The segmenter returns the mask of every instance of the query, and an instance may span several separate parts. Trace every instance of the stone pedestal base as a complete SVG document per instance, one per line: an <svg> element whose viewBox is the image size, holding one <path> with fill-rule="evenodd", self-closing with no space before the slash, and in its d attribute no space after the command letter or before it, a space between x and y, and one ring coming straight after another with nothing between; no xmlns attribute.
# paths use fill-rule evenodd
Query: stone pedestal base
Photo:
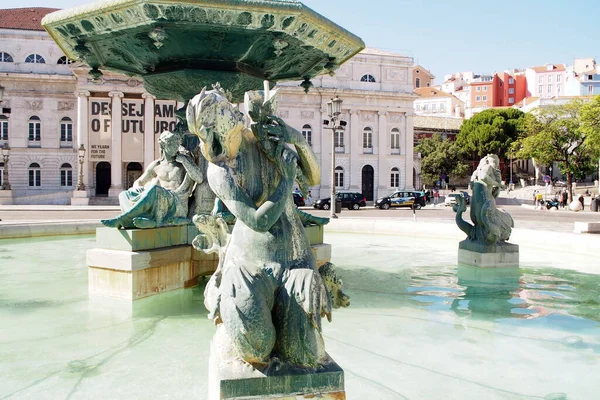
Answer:
<svg viewBox="0 0 600 400"><path fill-rule="evenodd" d="M76 206L85 206L89 205L89 196L86 190L74 190L71 199L71 205Z"/></svg>
<svg viewBox="0 0 600 400"><path fill-rule="evenodd" d="M458 264L474 267L483 268L515 268L519 266L519 249L518 245L507 243L500 244L495 246L487 246L465 240L459 244L458 257Z"/></svg>
<svg viewBox="0 0 600 400"><path fill-rule="evenodd" d="M318 372L277 372L276 375L268 376L246 364L240 364L222 362L220 353L212 343L211 348L211 354L209 362L209 400L219 400L223 399L238 400L299 400L309 399L332 400L345 400L344 371L332 360Z"/></svg>
<svg viewBox="0 0 600 400"><path fill-rule="evenodd" d="M127 230L119 230L111 228L98 228L96 235L98 248L89 250L87 256L89 293L118 299L135 300L174 290L195 286L200 276L211 275L216 269L219 260L216 254L206 254L193 248L190 243L198 233L194 226L178 226L141 230L137 229Z"/></svg>
<svg viewBox="0 0 600 400"><path fill-rule="evenodd" d="M12 190L1 190L0 188L0 205L10 205L14 204L14 199Z"/></svg>
<svg viewBox="0 0 600 400"><path fill-rule="evenodd" d="M102 296L132 301L179 289L195 286L201 276L211 276L218 266L218 257L216 253L208 255L193 248L191 244L199 231L192 225L181 226L150 229L135 229L121 230L103 227L96 230L97 248L87 251L88 281L90 295ZM323 228L316 226L306 227L312 249L319 267L331 260L331 245L323 243Z"/></svg>

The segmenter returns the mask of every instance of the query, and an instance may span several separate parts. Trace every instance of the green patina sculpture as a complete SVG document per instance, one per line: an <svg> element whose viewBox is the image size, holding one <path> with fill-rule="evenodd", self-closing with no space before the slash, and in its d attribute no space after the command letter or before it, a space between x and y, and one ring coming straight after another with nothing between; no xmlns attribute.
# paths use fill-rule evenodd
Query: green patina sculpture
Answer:
<svg viewBox="0 0 600 400"><path fill-rule="evenodd" d="M305 80L304 87L308 88L312 77L334 71L343 63L364 48L362 40L295 0L109 0L55 12L44 17L42 24L69 59L84 61L92 68L91 75L98 78L104 69L142 77L147 90L158 98L187 101L210 83L220 82L234 101L241 101L245 91L262 88L263 81Z"/></svg>
<svg viewBox="0 0 600 400"><path fill-rule="evenodd" d="M236 221L228 241L223 240L222 229L218 241L227 246L220 270L212 276L206 288L205 303L218 328L215 339L225 360L242 360L261 370L283 364L303 368L316 368L327 361L321 330L321 316L331 317L331 299L320 274L300 217L293 202L292 189L298 173L311 186L320 181L320 171L314 154L303 136L280 119L262 113L274 104L263 98L265 92L252 92L246 98L246 108L259 122L253 122L251 131L244 127L244 117L218 88L211 91L203 91L190 102L187 115L189 130L198 135L201 142L201 151L208 161L207 178L210 186L235 217ZM212 223L204 218L194 221L201 224ZM266 92L269 98L274 92Z"/></svg>
<svg viewBox="0 0 600 400"><path fill-rule="evenodd" d="M119 228L151 228L167 226L184 225L189 223L188 212L190 199L197 185L201 185L204 180L204 173L194 160L191 154L182 147L182 135L168 131L161 134L158 141L161 152L161 158L151 163L140 177L129 190L120 193L119 198L122 214L115 218L101 221L105 226Z"/></svg>
<svg viewBox="0 0 600 400"><path fill-rule="evenodd" d="M499 158L495 155L486 155L480 162L471 179L472 194L470 215L473 225L461 218L466 210L465 198L457 196L457 204L452 207L456 213L456 222L460 229L468 235L467 239L461 243L460 248L482 251L492 251L508 243L504 243L509 239L514 223L512 217L504 211L496 208L495 200L499 195L501 188L501 173L499 169Z"/></svg>

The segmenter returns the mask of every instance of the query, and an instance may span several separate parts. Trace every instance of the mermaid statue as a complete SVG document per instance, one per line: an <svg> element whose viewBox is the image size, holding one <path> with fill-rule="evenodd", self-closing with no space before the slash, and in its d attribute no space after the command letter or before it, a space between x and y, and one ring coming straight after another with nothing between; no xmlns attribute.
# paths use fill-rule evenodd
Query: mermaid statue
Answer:
<svg viewBox="0 0 600 400"><path fill-rule="evenodd" d="M498 156L490 154L483 158L472 175L471 182L472 193L470 216L473 223L466 222L462 217L466 209L465 199L461 196L457 197L457 203L452 207L456 213L456 222L459 228L467 234L467 239L461 243L460 248L485 252L494 251L500 246L511 245L506 242L510 237L514 223L512 217L504 211L496 208L496 199L500 193L502 183Z"/></svg>
<svg viewBox="0 0 600 400"><path fill-rule="evenodd" d="M227 100L219 86L209 91L204 90L190 101L187 111L188 129L200 138L200 150L209 163L206 174L209 185L236 221L229 237L221 220L210 221L205 217L194 218L197 225L211 224L217 228L211 235L214 243L227 248L217 272L212 276L205 289L205 304L217 328L213 344L225 364L240 363L260 371L279 371L297 368L304 370L318 369L329 363L321 331L321 317L331 318L331 299L316 264L316 260L303 227L303 222L293 202L292 192L296 180L311 187L320 183L320 170L316 157L303 136L275 115L275 91L250 92L246 94L245 107L252 120L251 129L245 127L243 114Z"/></svg>

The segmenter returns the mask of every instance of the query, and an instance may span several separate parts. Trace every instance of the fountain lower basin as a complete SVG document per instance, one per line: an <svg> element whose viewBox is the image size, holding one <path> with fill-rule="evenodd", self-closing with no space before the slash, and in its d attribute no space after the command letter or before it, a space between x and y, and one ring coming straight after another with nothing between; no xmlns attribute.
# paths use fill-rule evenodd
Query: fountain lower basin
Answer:
<svg viewBox="0 0 600 400"><path fill-rule="evenodd" d="M432 225L420 230L412 229L412 234L355 234L326 232L325 240L333 245L333 260L351 298L351 307L334 312L335 323L323 325L329 353L345 368L347 399L457 398L468 399L546 398L586 399L599 397L600 390L592 377L600 374L600 276L579 271L593 261L585 252L566 260L561 251L547 252L521 241L521 268L503 276L492 273L476 279L456 266L456 239L440 223L430 236ZM113 303L102 303L88 297L85 252L96 244L92 236L0 240L0 322L0 398L90 398L205 398L207 391L209 345L214 329L202 304L203 282L197 287L139 301L133 317Z"/></svg>

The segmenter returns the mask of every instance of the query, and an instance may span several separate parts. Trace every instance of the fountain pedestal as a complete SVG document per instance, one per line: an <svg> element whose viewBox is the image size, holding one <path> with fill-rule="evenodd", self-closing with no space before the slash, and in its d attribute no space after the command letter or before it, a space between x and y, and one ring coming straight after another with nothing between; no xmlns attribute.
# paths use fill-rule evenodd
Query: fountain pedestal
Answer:
<svg viewBox="0 0 600 400"><path fill-rule="evenodd" d="M316 372L278 370L273 374L266 374L255 369L248 364L240 362L227 362L222 359L223 351L213 340L211 347L211 352L209 364L209 400L219 400L223 399L238 400L251 400L255 399L270 400L298 400L311 399L332 400L346 400L344 385L344 371L330 357L326 364Z"/></svg>
<svg viewBox="0 0 600 400"><path fill-rule="evenodd" d="M88 190L74 190L70 201L72 206L85 206L89 205L89 195L87 191Z"/></svg>
<svg viewBox="0 0 600 400"><path fill-rule="evenodd" d="M501 242L494 245L487 245L469 240L465 240L459 243L458 258L458 264L467 266L483 268L515 268L519 266L519 246L511 243Z"/></svg>
<svg viewBox="0 0 600 400"><path fill-rule="evenodd" d="M199 232L193 225L148 229L133 229L119 230L112 228L97 228L96 235L97 248L89 250L87 255L89 294L133 301L165 292L195 286L201 276L209 276L217 269L218 259L217 254L206 254L193 248L191 243ZM304 227L319 267L331 260L331 245L323 243L323 227L319 226Z"/></svg>

